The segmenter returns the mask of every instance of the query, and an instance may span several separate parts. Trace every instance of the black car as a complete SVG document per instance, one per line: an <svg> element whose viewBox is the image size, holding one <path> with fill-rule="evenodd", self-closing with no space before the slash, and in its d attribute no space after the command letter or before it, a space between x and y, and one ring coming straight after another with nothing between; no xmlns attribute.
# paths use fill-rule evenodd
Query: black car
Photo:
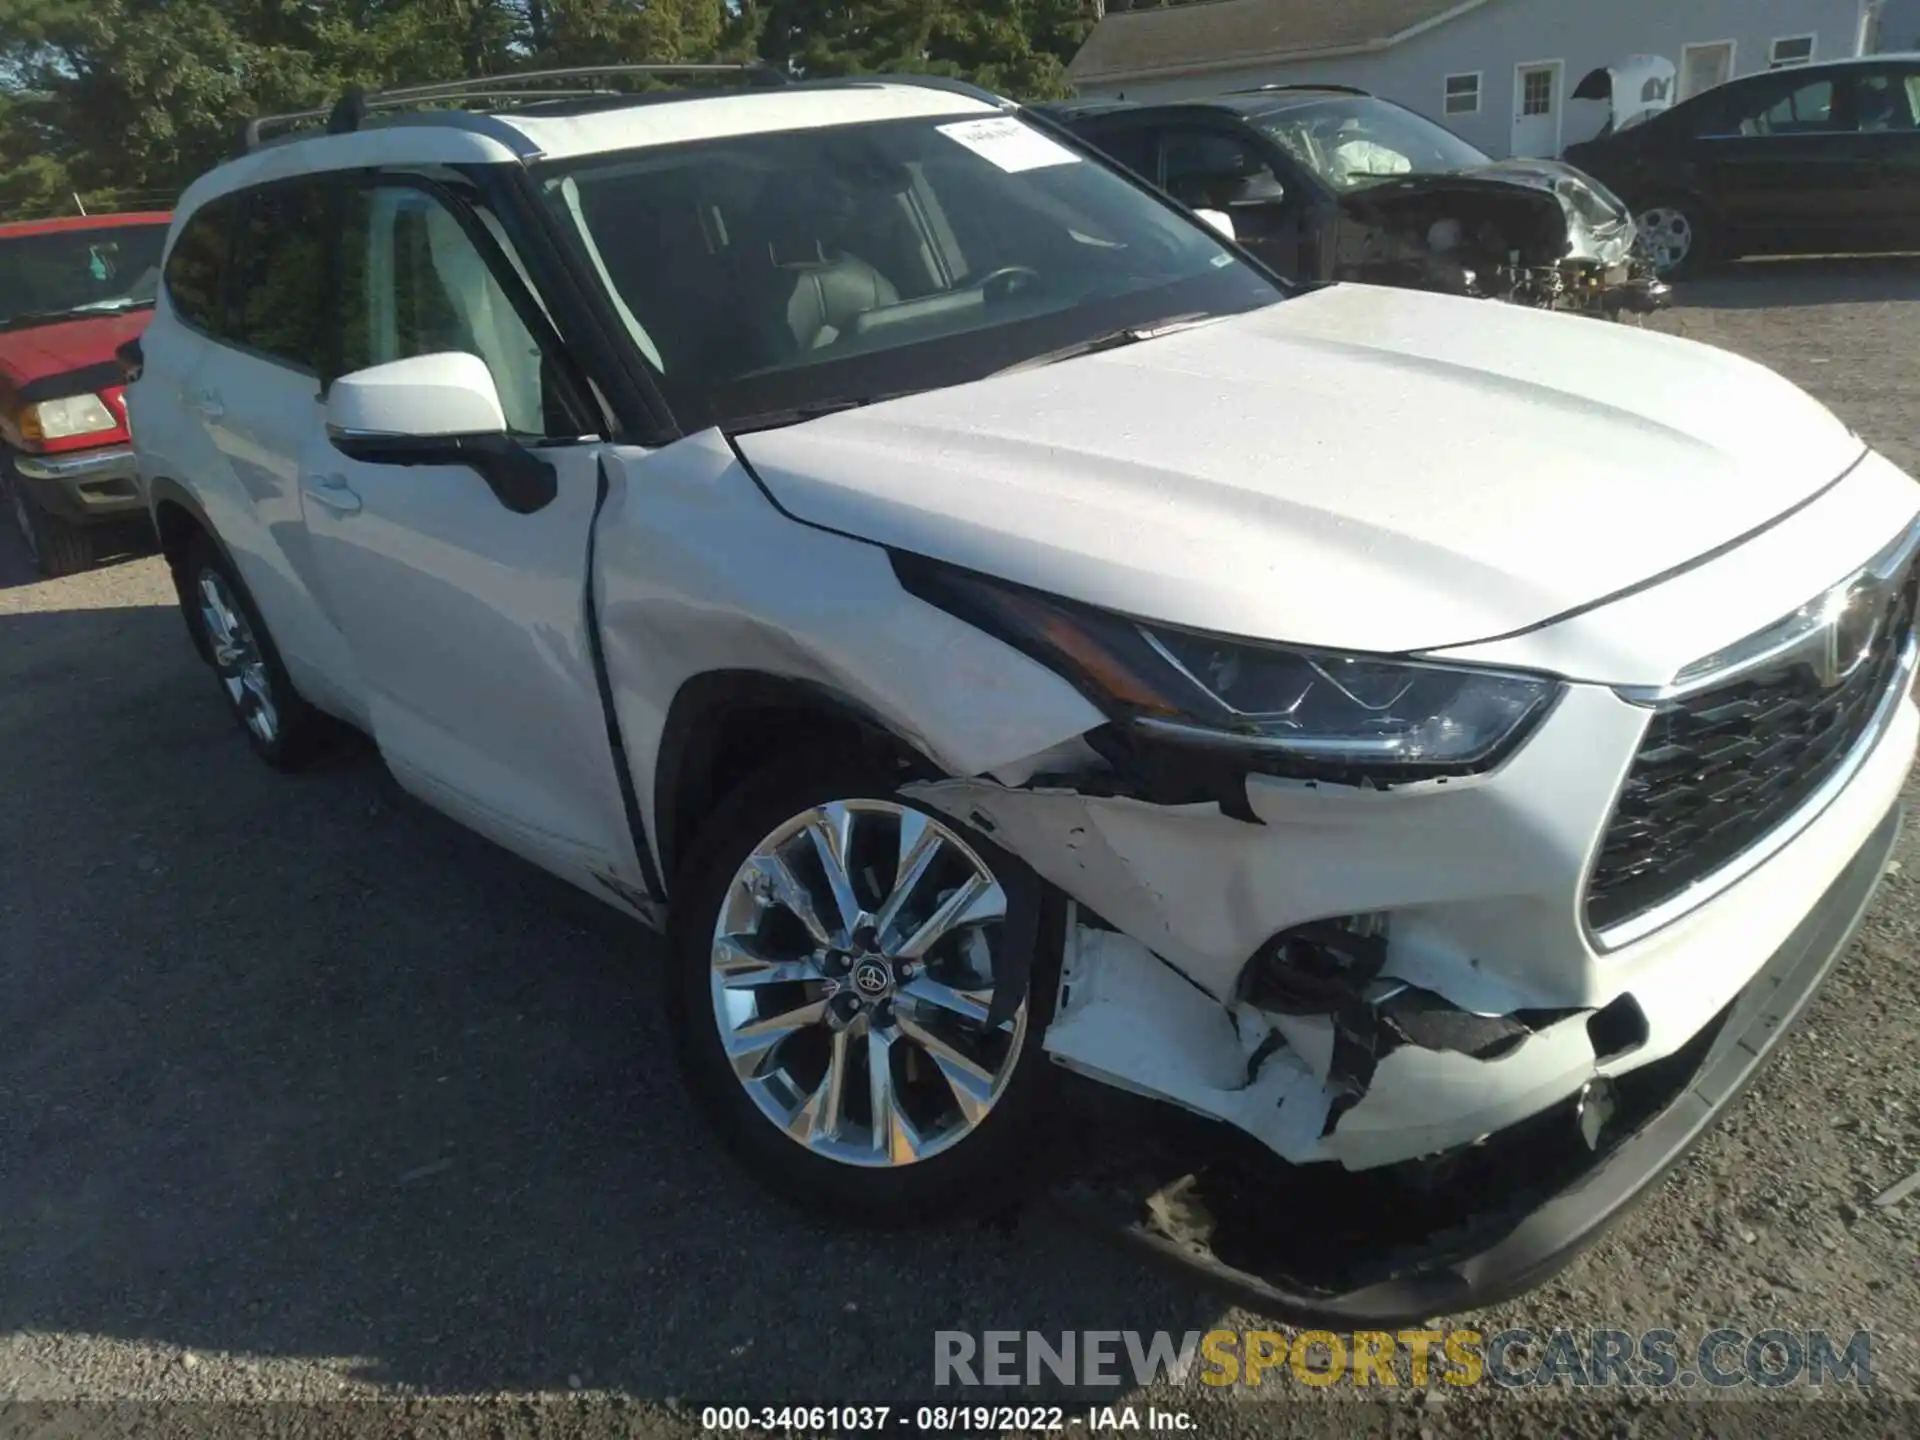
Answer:
<svg viewBox="0 0 1920 1440"><path fill-rule="evenodd" d="M1901 55L1802 66L1744 77L1704 92L1636 126L1567 148L1566 157L1628 198L1639 217L1646 250L1664 276L1677 276L1716 261L1757 254L1878 252L1920 249L1920 55Z"/></svg>
<svg viewBox="0 0 1920 1440"><path fill-rule="evenodd" d="M1657 310L1668 294L1637 250L1635 224L1625 206L1603 186L1557 161L1528 159L1497 162L1441 126L1401 106L1348 87L1270 87L1204 99L1155 104L1087 101L1036 108L1191 208L1226 216L1238 241L1285 278L1309 282L1348 280L1445 292L1606 316Z"/></svg>

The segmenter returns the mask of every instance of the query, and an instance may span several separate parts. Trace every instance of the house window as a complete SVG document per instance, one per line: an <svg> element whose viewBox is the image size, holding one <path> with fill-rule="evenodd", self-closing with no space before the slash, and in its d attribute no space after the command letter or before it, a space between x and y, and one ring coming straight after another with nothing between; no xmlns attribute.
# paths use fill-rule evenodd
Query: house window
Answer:
<svg viewBox="0 0 1920 1440"><path fill-rule="evenodd" d="M1770 54L1770 69L1777 69L1807 64L1813 60L1816 36L1811 35L1773 39Z"/></svg>
<svg viewBox="0 0 1920 1440"><path fill-rule="evenodd" d="M1526 117L1546 116L1551 114L1554 79L1554 71L1546 67L1525 71L1523 82L1521 114Z"/></svg>
<svg viewBox="0 0 1920 1440"><path fill-rule="evenodd" d="M1479 113L1482 81L1481 72L1446 76L1444 111L1447 115L1463 115Z"/></svg>

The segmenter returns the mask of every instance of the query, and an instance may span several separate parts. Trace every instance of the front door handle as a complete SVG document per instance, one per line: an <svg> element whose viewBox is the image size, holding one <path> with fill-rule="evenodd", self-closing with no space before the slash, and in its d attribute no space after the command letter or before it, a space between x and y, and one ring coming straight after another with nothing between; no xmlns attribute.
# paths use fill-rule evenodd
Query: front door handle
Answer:
<svg viewBox="0 0 1920 1440"><path fill-rule="evenodd" d="M308 477L303 487L306 497L322 507L342 515L358 514L362 508L362 500L339 475Z"/></svg>
<svg viewBox="0 0 1920 1440"><path fill-rule="evenodd" d="M196 396L193 402L193 408L206 420L216 420L224 416L224 406L217 392L210 390L202 390Z"/></svg>

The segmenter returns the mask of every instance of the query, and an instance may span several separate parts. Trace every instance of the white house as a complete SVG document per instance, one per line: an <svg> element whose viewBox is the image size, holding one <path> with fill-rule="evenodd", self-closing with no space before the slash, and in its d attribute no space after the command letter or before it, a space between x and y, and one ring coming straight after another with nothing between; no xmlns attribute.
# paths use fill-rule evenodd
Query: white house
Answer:
<svg viewBox="0 0 1920 1440"><path fill-rule="evenodd" d="M1880 52L1909 52L1920 51L1920 0L1884 0L1879 13L1875 49Z"/></svg>
<svg viewBox="0 0 1920 1440"><path fill-rule="evenodd" d="M1572 98L1588 73L1639 55L1663 56L1678 68L1678 99L1744 73L1860 54L1874 39L1873 19L1883 0L1198 0L1165 8L1109 9L1071 63L1068 74L1082 96L1140 100L1181 98L1274 83L1334 82L1358 86L1432 116L1493 155L1557 155L1565 145L1593 137L1609 119L1608 102ZM1913 12L1911 0L1884 0Z"/></svg>

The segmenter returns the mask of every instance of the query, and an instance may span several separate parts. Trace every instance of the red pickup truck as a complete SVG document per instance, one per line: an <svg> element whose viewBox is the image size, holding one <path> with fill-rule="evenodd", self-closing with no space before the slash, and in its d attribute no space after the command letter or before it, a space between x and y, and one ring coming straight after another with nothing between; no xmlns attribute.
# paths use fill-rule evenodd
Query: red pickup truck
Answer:
<svg viewBox="0 0 1920 1440"><path fill-rule="evenodd" d="M115 350L144 330L155 300L169 216L166 212L85 216L0 225L0 494L39 570L49 576L73 573L93 563L102 527L138 521L143 512L123 398L123 374Z"/></svg>

